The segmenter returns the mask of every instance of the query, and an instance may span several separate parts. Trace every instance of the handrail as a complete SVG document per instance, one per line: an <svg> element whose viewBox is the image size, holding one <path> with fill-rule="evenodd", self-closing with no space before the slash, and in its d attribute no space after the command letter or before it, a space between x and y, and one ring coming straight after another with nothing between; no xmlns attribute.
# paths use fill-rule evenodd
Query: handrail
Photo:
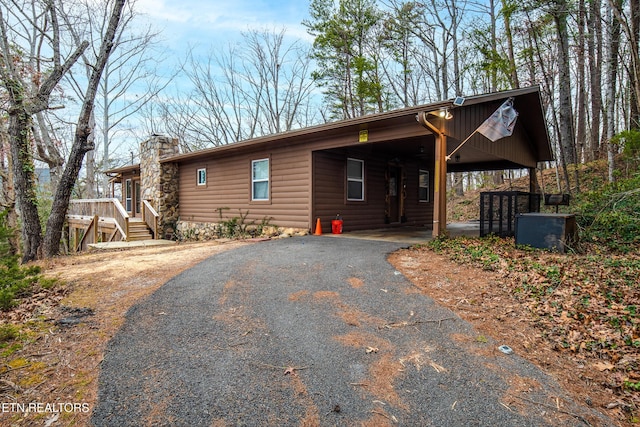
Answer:
<svg viewBox="0 0 640 427"><path fill-rule="evenodd" d="M125 231L121 226L116 219L117 218L108 218L110 219L105 219L105 222L108 223L113 223L122 236L126 240L127 233Z"/></svg>
<svg viewBox="0 0 640 427"><path fill-rule="evenodd" d="M128 240L129 236L129 216L119 200L114 198L106 198L104 199L80 199L70 200L67 215L92 216L96 215L102 218L113 218L124 239L122 240Z"/></svg>
<svg viewBox="0 0 640 427"><path fill-rule="evenodd" d="M143 220L152 231L154 239L159 239L158 230L159 215L152 206L147 200L142 200L143 207L142 212Z"/></svg>

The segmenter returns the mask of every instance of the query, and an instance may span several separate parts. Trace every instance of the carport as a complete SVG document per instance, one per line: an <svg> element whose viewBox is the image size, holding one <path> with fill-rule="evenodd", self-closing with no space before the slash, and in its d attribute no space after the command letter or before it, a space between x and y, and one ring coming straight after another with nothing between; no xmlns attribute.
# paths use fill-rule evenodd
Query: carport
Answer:
<svg viewBox="0 0 640 427"><path fill-rule="evenodd" d="M553 160L538 86L510 91L451 100L365 117L350 121L327 125L326 138L313 149L312 180L312 219L321 218L325 227L338 213L344 221L344 231L373 230L396 226L430 227L432 236L438 236L446 230L446 177L448 172L461 172L527 168L530 176L530 192L537 192L535 171L538 162ZM493 142L475 131L507 101L511 101L518 116L510 136L500 138ZM357 190L350 194L352 184Z"/></svg>

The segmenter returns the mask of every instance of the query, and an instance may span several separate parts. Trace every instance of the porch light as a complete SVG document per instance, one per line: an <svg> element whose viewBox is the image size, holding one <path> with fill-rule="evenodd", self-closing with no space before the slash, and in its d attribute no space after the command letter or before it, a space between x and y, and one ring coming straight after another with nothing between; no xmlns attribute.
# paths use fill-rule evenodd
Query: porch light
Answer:
<svg viewBox="0 0 640 427"><path fill-rule="evenodd" d="M436 111L430 111L426 114L431 114L431 115L439 117L446 120L449 120L453 118L453 114L450 112L448 108L444 107Z"/></svg>

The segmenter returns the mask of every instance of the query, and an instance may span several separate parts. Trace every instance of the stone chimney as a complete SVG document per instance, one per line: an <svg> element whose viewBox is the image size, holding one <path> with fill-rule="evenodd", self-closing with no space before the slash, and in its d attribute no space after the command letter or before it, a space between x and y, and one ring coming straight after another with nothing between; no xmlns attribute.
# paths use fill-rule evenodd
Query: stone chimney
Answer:
<svg viewBox="0 0 640 427"><path fill-rule="evenodd" d="M178 165L174 163L160 163L160 160L179 153L178 140L160 135L152 135L149 139L141 143L140 156L141 197L150 203L160 216L159 226L161 239L172 235L179 217L178 204Z"/></svg>

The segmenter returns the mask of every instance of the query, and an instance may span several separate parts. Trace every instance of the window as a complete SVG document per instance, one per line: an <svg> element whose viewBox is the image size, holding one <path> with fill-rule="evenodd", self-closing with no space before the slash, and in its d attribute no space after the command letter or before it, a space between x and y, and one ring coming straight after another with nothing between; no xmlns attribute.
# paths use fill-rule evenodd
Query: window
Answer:
<svg viewBox="0 0 640 427"><path fill-rule="evenodd" d="M352 201L364 201L364 161L350 158L347 161L347 200Z"/></svg>
<svg viewBox="0 0 640 427"><path fill-rule="evenodd" d="M429 171L421 169L419 171L419 202L429 202Z"/></svg>
<svg viewBox="0 0 640 427"><path fill-rule="evenodd" d="M137 181L134 181L135 194L135 198L136 214L137 214L141 213L141 185L139 180L135 180Z"/></svg>
<svg viewBox="0 0 640 427"><path fill-rule="evenodd" d="M206 177L206 168L202 168L197 170L197 184L198 186L202 186L206 185L207 182Z"/></svg>
<svg viewBox="0 0 640 427"><path fill-rule="evenodd" d="M132 183L131 179L127 179L125 182L125 208L127 212L131 212L132 210Z"/></svg>
<svg viewBox="0 0 640 427"><path fill-rule="evenodd" d="M269 200L269 159L252 160L252 201L260 201Z"/></svg>

